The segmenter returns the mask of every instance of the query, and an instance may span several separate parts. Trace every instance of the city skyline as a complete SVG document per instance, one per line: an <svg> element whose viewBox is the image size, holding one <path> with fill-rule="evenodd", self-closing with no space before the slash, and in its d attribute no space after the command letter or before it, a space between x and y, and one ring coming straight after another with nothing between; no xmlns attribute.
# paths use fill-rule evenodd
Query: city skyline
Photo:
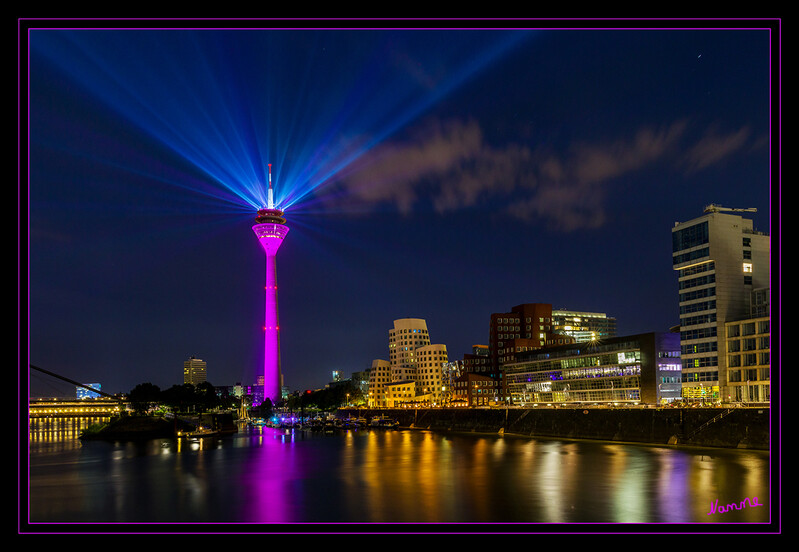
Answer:
<svg viewBox="0 0 799 552"><path fill-rule="evenodd" d="M767 25L706 24L640 29L549 27L530 20L510 29L369 30L257 29L59 30L51 27L29 30L29 125L29 184L21 202L28 225L30 363L77 380L101 382L104 390L117 393L147 381L163 387L180 382L184 359L195 356L207 362L208 380L216 385L249 384L257 377L263 344L263 253L252 239L252 225L271 163L277 203L290 221L292 235L280 251L281 364L285 383L290 389L321 388L337 369L346 376L388 356L386 342L394 319L424 318L433 343L445 344L451 360L460 359L476 344L487 344L490 315L528 302L616 317L618 335L667 330L679 322L671 254L671 226L700 216L708 203L758 210L748 214L757 230L772 234L771 151L775 58Z"/></svg>

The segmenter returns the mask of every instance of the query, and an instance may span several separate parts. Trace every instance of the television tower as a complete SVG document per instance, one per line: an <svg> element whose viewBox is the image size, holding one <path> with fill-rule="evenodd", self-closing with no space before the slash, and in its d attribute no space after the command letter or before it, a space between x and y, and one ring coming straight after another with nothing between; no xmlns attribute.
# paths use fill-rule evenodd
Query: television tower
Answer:
<svg viewBox="0 0 799 552"><path fill-rule="evenodd" d="M269 164L269 181L267 206L257 211L256 223L252 228L266 255L265 309L264 336L264 399L269 398L274 405L281 397L281 381L277 290L276 254L289 230L285 224L286 220L283 216L283 211L275 208L271 178L271 164Z"/></svg>

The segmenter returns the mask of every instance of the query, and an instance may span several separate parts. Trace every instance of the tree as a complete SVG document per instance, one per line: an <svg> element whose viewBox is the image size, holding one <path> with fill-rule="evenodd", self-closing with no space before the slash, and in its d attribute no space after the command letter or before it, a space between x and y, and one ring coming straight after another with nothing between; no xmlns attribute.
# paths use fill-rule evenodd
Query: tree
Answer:
<svg viewBox="0 0 799 552"><path fill-rule="evenodd" d="M217 395L214 386L208 382L201 382L194 387L195 403L197 410L201 412L212 409L220 405L222 401Z"/></svg>
<svg viewBox="0 0 799 552"><path fill-rule="evenodd" d="M151 383L142 383L137 385L134 389L129 392L128 397L131 405L137 414L146 413L152 407L160 402L161 398L161 391L159 387Z"/></svg>
<svg viewBox="0 0 799 552"><path fill-rule="evenodd" d="M193 384L185 383L181 385L174 385L162 392L162 401L174 410L178 412L185 411L189 411L196 403L194 387Z"/></svg>

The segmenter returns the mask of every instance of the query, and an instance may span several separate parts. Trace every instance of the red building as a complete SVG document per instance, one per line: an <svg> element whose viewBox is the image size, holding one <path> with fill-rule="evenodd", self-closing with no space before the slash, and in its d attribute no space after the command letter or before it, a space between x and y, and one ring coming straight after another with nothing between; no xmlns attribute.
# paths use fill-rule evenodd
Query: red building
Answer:
<svg viewBox="0 0 799 552"><path fill-rule="evenodd" d="M497 405L504 403L503 394L500 381L488 376L474 373L466 372L455 381L453 388L453 395L452 404L473 407Z"/></svg>
<svg viewBox="0 0 799 552"><path fill-rule="evenodd" d="M503 374L503 365L515 362L519 354L543 348L556 342L560 344L574 341L570 337L560 334L555 335L551 304L529 303L513 307L509 312L492 314L490 319L489 336L489 345L480 349L476 345L472 354L464 355L463 361L466 372L489 378L495 382L499 402L504 402L507 396ZM470 398L468 405L473 406L473 402Z"/></svg>

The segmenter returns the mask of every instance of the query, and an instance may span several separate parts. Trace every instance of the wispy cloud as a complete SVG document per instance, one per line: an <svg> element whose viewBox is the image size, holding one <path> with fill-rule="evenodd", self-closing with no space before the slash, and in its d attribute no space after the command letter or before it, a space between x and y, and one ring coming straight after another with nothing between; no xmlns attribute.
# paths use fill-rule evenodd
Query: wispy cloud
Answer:
<svg viewBox="0 0 799 552"><path fill-rule="evenodd" d="M750 136L746 127L725 135L715 130L707 133L696 143L688 145L688 122L679 121L661 128L641 128L630 137L595 143L576 143L568 151L555 153L542 148L534 150L522 144L510 144L499 147L488 144L477 122L450 122L429 123L407 139L380 145L354 163L339 183L347 202L368 206L391 204L402 213L408 213L425 200L439 213L472 207L484 201L504 202L506 214L522 220L543 222L552 228L567 231L601 226L606 220L606 201L615 180L658 163L669 162L672 167L688 171L701 170L719 162L743 148Z"/></svg>
<svg viewBox="0 0 799 552"><path fill-rule="evenodd" d="M697 171L720 162L744 148L751 134L748 127L744 127L730 134L719 133L715 128L709 129L701 139L689 149L684 158L684 165L687 171Z"/></svg>

